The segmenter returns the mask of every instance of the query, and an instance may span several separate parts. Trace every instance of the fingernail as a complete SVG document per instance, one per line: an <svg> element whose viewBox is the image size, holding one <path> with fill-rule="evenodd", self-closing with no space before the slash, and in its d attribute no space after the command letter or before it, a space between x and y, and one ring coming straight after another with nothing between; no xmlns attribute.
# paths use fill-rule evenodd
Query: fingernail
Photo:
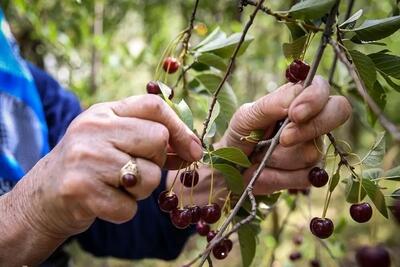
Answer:
<svg viewBox="0 0 400 267"><path fill-rule="evenodd" d="M193 140L190 145L190 153L194 160L199 160L201 159L203 155L203 151L201 145L200 145L194 140Z"/></svg>
<svg viewBox="0 0 400 267"><path fill-rule="evenodd" d="M310 106L306 104L302 104L294 108L293 115L291 115L295 118L293 118L296 123L302 122L308 118L311 112Z"/></svg>

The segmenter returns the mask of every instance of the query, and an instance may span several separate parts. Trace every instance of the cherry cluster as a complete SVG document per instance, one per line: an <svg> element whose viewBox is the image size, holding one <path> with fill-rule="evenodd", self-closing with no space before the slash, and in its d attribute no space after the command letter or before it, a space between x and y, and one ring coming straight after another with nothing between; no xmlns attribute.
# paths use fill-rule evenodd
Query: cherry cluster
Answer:
<svg viewBox="0 0 400 267"><path fill-rule="evenodd" d="M178 59L174 57L168 57L166 58L165 58L162 65L163 69L166 73L171 74L175 73L180 67L180 63ZM162 94L161 90L157 82L155 81L151 81L146 85L147 93L149 94L153 94L157 95ZM174 95L174 90L171 90L171 91L168 97L170 100L173 99Z"/></svg>

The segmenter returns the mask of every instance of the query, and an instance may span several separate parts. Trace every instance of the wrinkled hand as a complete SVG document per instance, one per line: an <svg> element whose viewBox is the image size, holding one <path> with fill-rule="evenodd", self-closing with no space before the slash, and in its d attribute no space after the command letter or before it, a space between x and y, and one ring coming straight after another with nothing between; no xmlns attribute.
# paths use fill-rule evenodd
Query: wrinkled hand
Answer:
<svg viewBox="0 0 400 267"><path fill-rule="evenodd" d="M28 206L25 219L31 226L39 231L46 231L45 234L61 238L84 231L93 221L96 217L109 221L119 223L124 222L132 218L136 212L137 206L136 200L143 199L150 195L160 182L161 170L167 158L167 148L172 148L180 157L189 162L199 160L203 154L199 139L189 130L170 107L157 96L147 95L131 97L121 101L95 105L79 116L69 127L64 137L54 150L37 164L32 170L17 186L15 192L20 192ZM137 158L137 164L141 178L139 183L131 188L120 189L119 175L121 167L129 161L132 156Z"/></svg>
<svg viewBox="0 0 400 267"><path fill-rule="evenodd" d="M254 130L264 129L266 139L270 138L278 121L288 117L291 121L282 132L278 145L268 162L267 167L259 177L254 189L254 194L266 194L283 189L294 188L305 188L309 186L308 177L309 170L319 162L322 156L315 144L321 144L321 136L333 130L345 122L351 114L351 107L347 99L342 96L329 96L330 85L323 79L317 76L309 87L303 90L302 85L289 83L284 85L275 91L263 97L255 102L243 105L234 115L220 145L225 146L234 146L240 148L249 156L256 144L240 140L242 137L249 136L250 132ZM254 165L244 172L244 178L248 181L259 164L263 155L258 154L252 158Z"/></svg>

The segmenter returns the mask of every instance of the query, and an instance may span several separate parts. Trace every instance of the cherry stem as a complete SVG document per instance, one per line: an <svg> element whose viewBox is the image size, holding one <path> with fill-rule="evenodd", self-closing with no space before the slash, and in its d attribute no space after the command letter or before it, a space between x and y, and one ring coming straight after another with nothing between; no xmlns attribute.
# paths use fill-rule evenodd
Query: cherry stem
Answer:
<svg viewBox="0 0 400 267"><path fill-rule="evenodd" d="M193 202L193 197L194 183L194 179L195 181L194 177L192 177L192 181L190 191L190 203L192 207L194 203ZM194 167L194 171L196 171L195 165Z"/></svg>
<svg viewBox="0 0 400 267"><path fill-rule="evenodd" d="M178 176L181 170L184 163L183 161L182 161L176 174L172 184L169 191L170 191L169 193L170 195L172 191L176 182Z"/></svg>

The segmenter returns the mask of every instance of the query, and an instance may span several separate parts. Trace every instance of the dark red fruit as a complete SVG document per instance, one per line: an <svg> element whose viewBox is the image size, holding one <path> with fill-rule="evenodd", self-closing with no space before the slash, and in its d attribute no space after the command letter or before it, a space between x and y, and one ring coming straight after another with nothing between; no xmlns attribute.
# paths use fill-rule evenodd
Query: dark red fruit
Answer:
<svg viewBox="0 0 400 267"><path fill-rule="evenodd" d="M190 224L191 220L191 213L189 209L175 209L170 213L170 217L172 222L176 228L183 229L187 228Z"/></svg>
<svg viewBox="0 0 400 267"><path fill-rule="evenodd" d="M231 251L233 247L233 243L230 239L226 238L224 238L221 242L225 247L226 245L226 247L229 253Z"/></svg>
<svg viewBox="0 0 400 267"><path fill-rule="evenodd" d="M315 187L322 187L328 183L329 177L327 173L324 169L318 167L314 167L314 168L310 170L308 177L309 180L311 184Z"/></svg>
<svg viewBox="0 0 400 267"><path fill-rule="evenodd" d="M320 267L321 265L319 260L315 259L314 259L310 261L310 266L313 267Z"/></svg>
<svg viewBox="0 0 400 267"><path fill-rule="evenodd" d="M361 223L364 223L370 220L372 216L373 210L372 212L372 208L369 203L363 202L365 203L360 203L351 205L350 210L350 214L354 221Z"/></svg>
<svg viewBox="0 0 400 267"><path fill-rule="evenodd" d="M199 181L199 175L197 171L196 170L192 170L190 171L185 171L181 173L180 178L181 183L186 187L190 187L189 188L193 186L193 187L197 185Z"/></svg>
<svg viewBox="0 0 400 267"><path fill-rule="evenodd" d="M201 208L199 206L195 205L190 207L189 206L189 210L191 213L191 223L194 224L195 224L200 220L201 216Z"/></svg>
<svg viewBox="0 0 400 267"><path fill-rule="evenodd" d="M228 247L221 242L217 243L215 246L212 250L214 257L219 260L225 259L228 255L229 251L228 252Z"/></svg>
<svg viewBox="0 0 400 267"><path fill-rule="evenodd" d="M217 234L217 232L213 230L211 232L210 230L208 234L207 235L207 241L210 242Z"/></svg>
<svg viewBox="0 0 400 267"><path fill-rule="evenodd" d="M359 248L356 253L356 260L358 264L359 267L389 267L391 263L389 254L385 247L381 246L372 247L366 246Z"/></svg>
<svg viewBox="0 0 400 267"><path fill-rule="evenodd" d="M210 226L206 223L204 221L200 220L201 221L198 221L196 225L196 229L197 233L201 236L207 236L210 231Z"/></svg>
<svg viewBox="0 0 400 267"><path fill-rule="evenodd" d="M300 235L295 235L292 239L292 240L294 244L299 246L300 245L303 243L303 237Z"/></svg>
<svg viewBox="0 0 400 267"><path fill-rule="evenodd" d="M161 91L159 86L156 82L150 81L147 85L146 87L148 95L149 94L161 94Z"/></svg>
<svg viewBox="0 0 400 267"><path fill-rule="evenodd" d="M206 223L211 224L215 223L216 222L220 219L221 215L221 209L219 205L215 203L213 203L202 207L201 210L201 217Z"/></svg>
<svg viewBox="0 0 400 267"><path fill-rule="evenodd" d="M288 81L293 82L291 83L296 83L300 81L304 81L307 77L308 73L310 69L310 66L301 60L295 59L287 69L285 75Z"/></svg>
<svg viewBox="0 0 400 267"><path fill-rule="evenodd" d="M299 252L293 252L289 255L289 259L292 261L296 261L302 258L302 254Z"/></svg>
<svg viewBox="0 0 400 267"><path fill-rule="evenodd" d="M165 191L161 192L158 198L158 203L161 210L165 212L170 212L178 207L178 198L176 194L167 190L168 191Z"/></svg>
<svg viewBox="0 0 400 267"><path fill-rule="evenodd" d="M180 66L180 62L174 57L168 57L164 60L163 64L163 68L166 72L171 74L176 72L179 68Z"/></svg>
<svg viewBox="0 0 400 267"><path fill-rule="evenodd" d="M313 234L321 239L325 239L331 236L333 232L334 228L334 225L332 221L328 218L321 218L315 217L311 220L310 225L310 229Z"/></svg>
<svg viewBox="0 0 400 267"><path fill-rule="evenodd" d="M399 224L400 224L400 200L396 200L393 207L391 207L391 211L394 217Z"/></svg>

